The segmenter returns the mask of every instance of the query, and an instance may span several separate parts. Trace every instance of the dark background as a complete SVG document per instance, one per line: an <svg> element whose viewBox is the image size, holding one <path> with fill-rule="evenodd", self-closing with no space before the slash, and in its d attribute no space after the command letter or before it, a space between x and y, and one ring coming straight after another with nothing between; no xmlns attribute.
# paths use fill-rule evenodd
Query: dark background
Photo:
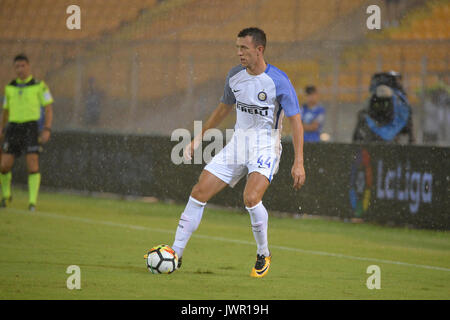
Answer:
<svg viewBox="0 0 450 320"><path fill-rule="evenodd" d="M293 213L332 216L348 219L359 217L364 220L384 224L405 225L417 227L449 230L450 226L449 192L450 188L450 148L388 145L363 145L330 143L306 144L304 148L306 183L300 191L293 191L290 171L293 158L293 149L290 141L283 141L283 151L279 169L264 198L265 205L269 210ZM171 160L171 150L178 142L172 142L169 137L109 134L98 134L74 132L56 132L41 156L42 186L46 187L84 191L116 193L125 195L152 196L165 200L174 200L180 203L185 203L192 188L205 164L191 165L186 164L174 165ZM387 169L396 169L399 164L404 168L409 162L410 171L427 172L433 175L431 204L420 202L418 212L412 214L409 209L409 201L376 199L377 179L377 162L383 160L383 180ZM370 204L367 210L356 214L350 203L350 190L354 185L351 180L351 171L362 148L370 154L373 183L371 190ZM209 202L228 207L243 208L242 192L245 184L244 177L235 188L227 188ZM20 159L14 169L14 183L26 184L27 178L24 160ZM404 189L404 181L400 180L399 187ZM391 187L396 188L395 182Z"/></svg>

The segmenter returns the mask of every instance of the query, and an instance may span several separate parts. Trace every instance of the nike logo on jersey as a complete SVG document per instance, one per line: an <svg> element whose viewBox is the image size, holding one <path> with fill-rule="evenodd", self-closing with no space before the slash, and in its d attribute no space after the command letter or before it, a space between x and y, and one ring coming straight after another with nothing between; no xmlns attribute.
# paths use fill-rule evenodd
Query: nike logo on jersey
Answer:
<svg viewBox="0 0 450 320"><path fill-rule="evenodd" d="M240 91L242 90L234 90L233 88L233 92L235 92L235 93Z"/></svg>
<svg viewBox="0 0 450 320"><path fill-rule="evenodd" d="M263 116L267 116L268 114L269 107L263 107L254 105L250 105L237 101L236 105L238 110L251 114L255 114Z"/></svg>

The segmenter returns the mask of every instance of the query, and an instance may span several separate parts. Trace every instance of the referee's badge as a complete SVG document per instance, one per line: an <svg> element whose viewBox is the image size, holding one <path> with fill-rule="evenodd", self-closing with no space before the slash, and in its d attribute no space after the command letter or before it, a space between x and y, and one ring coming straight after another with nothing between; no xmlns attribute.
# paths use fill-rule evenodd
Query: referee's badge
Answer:
<svg viewBox="0 0 450 320"><path fill-rule="evenodd" d="M262 91L258 93L258 99L261 101L266 101L267 97L267 94L263 91Z"/></svg>

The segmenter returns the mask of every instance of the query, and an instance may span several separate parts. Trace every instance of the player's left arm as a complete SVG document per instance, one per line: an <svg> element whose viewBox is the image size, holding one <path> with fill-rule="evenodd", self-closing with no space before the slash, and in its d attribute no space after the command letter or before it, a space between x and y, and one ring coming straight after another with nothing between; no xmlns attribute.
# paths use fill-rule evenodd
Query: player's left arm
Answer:
<svg viewBox="0 0 450 320"><path fill-rule="evenodd" d="M52 104L48 104L50 105L45 106L45 115L44 126L41 135L41 141L43 144L47 143L50 138L51 133L51 129L53 118L53 108Z"/></svg>
<svg viewBox="0 0 450 320"><path fill-rule="evenodd" d="M282 107L286 116L290 121L292 132L292 137L295 155L294 162L291 170L291 174L293 178L293 187L297 190L301 188L305 181L305 172L303 162L303 138L304 132L297 95L290 81L286 78L279 87L278 100Z"/></svg>
<svg viewBox="0 0 450 320"><path fill-rule="evenodd" d="M0 142L3 142L3 139L6 131L6 127L9 120L9 100L7 95L6 88L5 90L4 100L3 103L2 112L0 126Z"/></svg>
<svg viewBox="0 0 450 320"><path fill-rule="evenodd" d="M45 114L44 125L40 138L41 143L46 144L50 138L53 118L53 103L54 101L49 89L45 83L46 82L42 82L42 89L40 97L41 103L45 108Z"/></svg>
<svg viewBox="0 0 450 320"><path fill-rule="evenodd" d="M292 129L292 137L294 149L295 156L293 165L291 170L291 174L293 178L293 187L297 190L301 188L305 181L306 176L305 173L303 159L303 132L304 132L300 114L298 113L288 118Z"/></svg>

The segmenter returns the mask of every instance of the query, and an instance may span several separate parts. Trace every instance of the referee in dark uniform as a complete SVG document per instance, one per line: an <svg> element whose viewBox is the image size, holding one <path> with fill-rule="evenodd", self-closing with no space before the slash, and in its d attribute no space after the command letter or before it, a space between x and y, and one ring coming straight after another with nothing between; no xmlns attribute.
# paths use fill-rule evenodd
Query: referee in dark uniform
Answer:
<svg viewBox="0 0 450 320"><path fill-rule="evenodd" d="M49 90L45 82L34 79L31 73L29 60L25 55L21 54L14 57L14 67L17 77L5 87L0 138L3 142L0 166L0 176L2 195L0 207L6 207L11 200L11 181L12 177L11 170L14 163L15 159L25 152L28 172L29 202L29 210L34 211L36 205L39 189L41 177L39 171L39 153L41 148L40 144L46 143L50 137L52 121L52 107L53 99ZM43 130L39 134L38 122L41 115L41 106L45 108L45 117Z"/></svg>

